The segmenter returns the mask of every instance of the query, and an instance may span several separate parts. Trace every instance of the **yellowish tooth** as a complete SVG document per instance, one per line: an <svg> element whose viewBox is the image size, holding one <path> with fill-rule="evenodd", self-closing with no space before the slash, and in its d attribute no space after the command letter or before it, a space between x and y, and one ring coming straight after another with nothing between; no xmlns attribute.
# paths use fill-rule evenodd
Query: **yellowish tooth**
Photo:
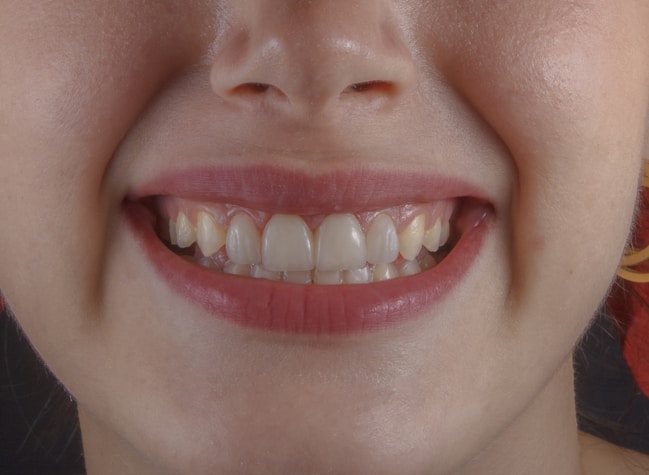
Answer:
<svg viewBox="0 0 649 475"><path fill-rule="evenodd" d="M373 279L375 282L393 279L399 276L399 272L393 264L376 264L373 269Z"/></svg>
<svg viewBox="0 0 649 475"><path fill-rule="evenodd" d="M294 215L274 215L268 222L264 230L262 238L262 263L267 270L291 272L300 271L311 271L314 267L313 234L301 217Z"/></svg>
<svg viewBox="0 0 649 475"><path fill-rule="evenodd" d="M311 271L291 271L283 273L285 282L300 284L311 284L313 280L313 276Z"/></svg>
<svg viewBox="0 0 649 475"><path fill-rule="evenodd" d="M365 236L359 222L353 214L335 214L326 217L320 226L316 234L316 269L323 271L333 271L351 269L356 269L364 267L367 261L366 244Z"/></svg>
<svg viewBox="0 0 649 475"><path fill-rule="evenodd" d="M419 253L423 244L425 229L425 216L422 214L413 219L409 224L399 235L399 250L402 257L409 261L414 260Z"/></svg>
<svg viewBox="0 0 649 475"><path fill-rule="evenodd" d="M445 221L442 226L442 228L440 238L440 247L445 245L447 242L450 236L450 223L449 221Z"/></svg>
<svg viewBox="0 0 649 475"><path fill-rule="evenodd" d="M423 244L429 252L435 252L439 249L440 245L440 239L442 228L441 220L438 218L433 226L425 232Z"/></svg>
<svg viewBox="0 0 649 475"><path fill-rule="evenodd" d="M367 233L367 262L374 264L389 263L395 261L399 254L399 238L393 221L391 217L385 214L379 214L373 221Z"/></svg>
<svg viewBox="0 0 649 475"><path fill-rule="evenodd" d="M196 231L190 221L185 214L181 211L178 215L176 221L176 235L177 245L181 248L186 248L191 246L196 240Z"/></svg>
<svg viewBox="0 0 649 475"><path fill-rule="evenodd" d="M282 279L282 272L275 272L267 270L263 266L259 265L252 266L251 276L257 278L261 278L278 281Z"/></svg>
<svg viewBox="0 0 649 475"><path fill-rule="evenodd" d="M176 220L170 219L169 222L169 234L170 242L173 246L178 244L177 238L176 227Z"/></svg>
<svg viewBox="0 0 649 475"><path fill-rule="evenodd" d="M372 281L372 273L369 267L367 266L361 269L350 270L344 271L343 276L343 282L347 284L359 284L368 283Z"/></svg>
<svg viewBox="0 0 649 475"><path fill-rule="evenodd" d="M198 213L197 220L197 242L204 256L210 256L216 253L225 245L226 239L226 233L224 228L218 225L214 218L208 213L202 211Z"/></svg>
<svg viewBox="0 0 649 475"><path fill-rule="evenodd" d="M255 265L260 263L261 259L260 244L260 237L257 228L249 216L244 213L239 213L234 216L231 221L226 236L226 251L229 259L236 264L249 265Z"/></svg>
<svg viewBox="0 0 649 475"><path fill-rule="evenodd" d="M409 276L417 274L421 272L421 268L420 264L416 261L406 261L402 266L399 272L399 276Z"/></svg>
<svg viewBox="0 0 649 475"><path fill-rule="evenodd" d="M333 285L342 284L343 280L341 271L314 271L314 283L322 285Z"/></svg>

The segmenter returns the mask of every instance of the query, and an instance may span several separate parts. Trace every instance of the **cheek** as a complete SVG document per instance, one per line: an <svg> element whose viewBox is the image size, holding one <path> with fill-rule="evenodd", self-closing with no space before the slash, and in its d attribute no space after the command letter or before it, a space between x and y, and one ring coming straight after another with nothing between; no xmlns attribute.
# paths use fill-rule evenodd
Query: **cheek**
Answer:
<svg viewBox="0 0 649 475"><path fill-rule="evenodd" d="M647 106L649 102L649 47L646 28L633 7L618 9L602 1L589 16L590 24L582 24L579 15L543 19L543 25L533 18L524 19L525 28L502 25L500 31L490 31L488 25L499 23L486 18L474 32L461 32L474 35L471 41L455 42L463 48L444 58L441 64L463 100L480 115L501 141L513 166L511 209L506 211L511 217L512 300L518 303L534 303L549 314L556 313L556 302L565 301L568 295L576 296L562 314L584 315L598 303L614 274L630 224L645 134Z"/></svg>
<svg viewBox="0 0 649 475"><path fill-rule="evenodd" d="M138 1L92 2L26 2L10 3L0 16L0 44L13 46L0 49L0 176L0 215L3 221L0 237L0 285L18 315L44 315L67 312L74 306L81 308L93 288L99 286L103 244L110 230L109 217L119 203L120 189L105 189L105 176L110 169L112 157L126 134L160 88L179 70L196 61L202 54L200 40L207 31L188 28L200 13L193 11L179 17L172 1L164 5ZM25 292L37 292L41 298L33 298ZM175 41L184 34L183 41Z"/></svg>

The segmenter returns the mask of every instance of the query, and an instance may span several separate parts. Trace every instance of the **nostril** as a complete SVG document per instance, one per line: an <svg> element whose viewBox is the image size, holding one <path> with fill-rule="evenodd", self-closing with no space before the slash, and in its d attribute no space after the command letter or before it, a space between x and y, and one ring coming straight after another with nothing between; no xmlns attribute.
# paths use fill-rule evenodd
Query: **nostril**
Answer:
<svg viewBox="0 0 649 475"><path fill-rule="evenodd" d="M393 96L396 92L396 87L394 83L387 81L374 80L372 81L368 81L356 83L349 86L343 91L343 94L358 93L368 93L381 94L387 96Z"/></svg>
<svg viewBox="0 0 649 475"><path fill-rule="evenodd" d="M272 86L269 84L253 82L249 83L245 83L237 86L230 90L230 95L256 95L266 93Z"/></svg>
<svg viewBox="0 0 649 475"><path fill-rule="evenodd" d="M238 86L231 88L227 93L228 97L246 103L254 104L260 101L274 100L279 102L286 101L288 97L285 92L272 84L259 82L250 82L239 84Z"/></svg>

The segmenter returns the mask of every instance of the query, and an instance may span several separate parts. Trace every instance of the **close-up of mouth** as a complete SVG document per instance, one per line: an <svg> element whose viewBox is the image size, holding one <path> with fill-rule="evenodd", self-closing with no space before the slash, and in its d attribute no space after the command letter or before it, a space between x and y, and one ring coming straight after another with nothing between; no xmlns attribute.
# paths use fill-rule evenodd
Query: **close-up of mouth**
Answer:
<svg viewBox="0 0 649 475"><path fill-rule="evenodd" d="M291 333L335 334L377 329L413 316L442 298L459 282L480 249L492 211L488 203L457 184L424 178L429 186L414 188L435 190L415 195L404 194L402 183L407 177L388 177L384 174L360 173L353 193L345 192L341 185L353 178L347 175L330 175L326 178L262 169L253 171L203 171L166 177L126 200L125 208L132 227L158 272L175 291L202 305L212 313L244 326Z"/></svg>

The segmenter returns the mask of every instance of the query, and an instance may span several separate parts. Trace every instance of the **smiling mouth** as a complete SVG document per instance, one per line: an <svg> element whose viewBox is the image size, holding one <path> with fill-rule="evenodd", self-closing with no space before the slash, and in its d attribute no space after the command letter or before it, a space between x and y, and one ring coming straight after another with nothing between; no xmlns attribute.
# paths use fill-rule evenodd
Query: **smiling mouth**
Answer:
<svg viewBox="0 0 649 475"><path fill-rule="evenodd" d="M449 294L460 283L480 252L494 220L493 207L472 185L450 179L405 173L359 170L313 175L271 167L197 169L170 173L140 187L124 201L124 217L156 274L179 296L213 316L243 327L283 333L336 335L376 330L420 315Z"/></svg>
<svg viewBox="0 0 649 475"><path fill-rule="evenodd" d="M306 285L368 284L417 274L433 268L445 258L457 242L462 232L456 227L454 216L461 206L460 199L442 200L424 204L409 204L356 213L313 214L304 216L293 214L275 214L233 205L199 202L167 196L159 196L150 201L157 218L155 227L158 236L170 251L196 265L220 273Z"/></svg>

